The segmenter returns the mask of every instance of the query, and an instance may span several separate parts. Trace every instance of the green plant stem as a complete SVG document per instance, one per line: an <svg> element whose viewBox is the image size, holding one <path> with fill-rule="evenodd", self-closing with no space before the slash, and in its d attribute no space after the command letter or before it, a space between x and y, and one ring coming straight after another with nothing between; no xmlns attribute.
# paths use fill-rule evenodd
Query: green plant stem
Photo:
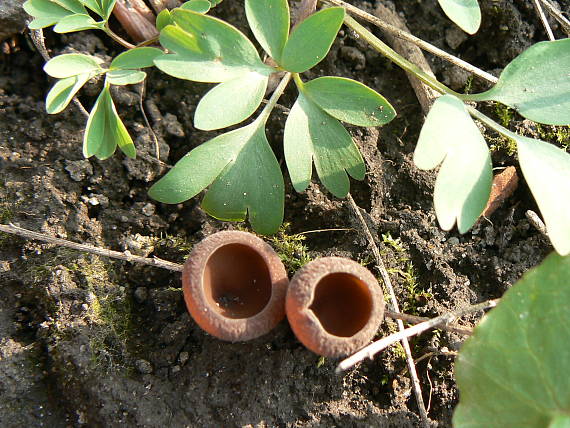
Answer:
<svg viewBox="0 0 570 428"><path fill-rule="evenodd" d="M510 139L516 140L516 134L499 124L484 114L480 112L474 108L466 104L467 111L475 118L482 122L487 126L502 135Z"/></svg>
<svg viewBox="0 0 570 428"><path fill-rule="evenodd" d="M280 97L283 93L285 89L291 78L291 73L287 72L283 77L265 106L256 121L264 125L267 121L272 111L275 107Z"/></svg>
<svg viewBox="0 0 570 428"><path fill-rule="evenodd" d="M119 44L128 49L132 49L136 48L136 46L128 42L115 33L109 28L108 23L105 23L105 26L102 28L105 33Z"/></svg>

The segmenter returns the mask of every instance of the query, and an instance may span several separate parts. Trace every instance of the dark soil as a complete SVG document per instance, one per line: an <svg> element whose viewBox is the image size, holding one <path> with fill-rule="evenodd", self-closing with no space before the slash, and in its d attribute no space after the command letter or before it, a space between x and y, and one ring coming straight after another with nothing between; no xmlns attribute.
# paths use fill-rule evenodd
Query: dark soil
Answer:
<svg viewBox="0 0 570 428"><path fill-rule="evenodd" d="M179 274L154 268L113 261L11 236L0 235L0 427L223 427L311 427L418 426L419 418L401 347L397 346L341 376L334 373L338 360L320 359L298 343L285 321L265 337L246 343L227 344L206 334L190 319L183 302ZM349 128L366 158L369 172L364 183L352 182L353 198L365 210L392 277L401 306L408 312L428 317L503 294L525 271L539 263L552 247L525 219L525 210L536 209L525 183L488 221L483 220L465 235L439 229L431 203L435 175L415 169L411 158L424 116L404 73L371 50L346 29L341 32L328 58L305 77L324 75L346 76L363 82L382 93L397 109L399 117L382 129ZM107 248L182 262L192 245L213 232L239 226L214 220L200 211L198 198L176 206L161 205L147 197L147 189L165 170L146 158L129 161L119 153L109 160L83 159L81 147L85 119L72 105L60 115L48 116L43 102L51 83L42 70L43 61L23 36L18 36L19 51L4 55L0 67L0 219L51 235ZM435 0L398 2L397 8L414 34L496 74L515 56L535 42L546 39L530 0L482 0L483 25L477 36L466 38L442 13ZM361 261L374 270L366 240L353 231L326 231L332 228L362 229L346 202L333 197L316 182L300 195L287 183L285 215L290 234L316 229L305 240L310 256L339 255ZM145 100L154 131L159 135L163 160L171 165L192 148L214 135L193 129L192 118L197 101L208 85L179 81L152 70ZM439 426L448 427L459 396L453 378L453 355L433 355L417 365L430 418ZM46 30L52 55L75 51L110 59L121 50L99 32L57 36ZM130 87L114 92L114 99L140 153L153 155L155 147L138 108L138 92ZM464 338L437 330L411 341L415 359L434 351L457 351ZM429 58L437 77L460 90L466 83L466 76L437 58ZM242 2L224 1L213 13L245 30ZM278 155L285 115L276 109L267 133ZM90 108L102 82L94 82L81 92L81 101ZM502 150L494 151L494 166L517 165L517 160ZM378 337L396 329L392 321L384 322ZM356 1L357 6L372 11L374 1ZM290 107L294 95L291 89L280 102ZM475 316L462 322L471 325L479 319ZM400 245L386 243L388 234ZM418 283L412 291L410 277Z"/></svg>

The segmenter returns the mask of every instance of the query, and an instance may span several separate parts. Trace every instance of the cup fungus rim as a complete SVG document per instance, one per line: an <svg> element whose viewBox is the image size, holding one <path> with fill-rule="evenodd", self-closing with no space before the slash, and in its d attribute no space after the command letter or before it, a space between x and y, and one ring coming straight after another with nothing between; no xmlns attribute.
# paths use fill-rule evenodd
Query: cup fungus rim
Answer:
<svg viewBox="0 0 570 428"><path fill-rule="evenodd" d="M238 231L221 231L210 235L200 242L196 244L184 265L182 277L184 299L189 313L199 326L208 333L223 340L235 342L253 339L266 334L278 324L285 316L285 297L289 281L284 265L272 247L260 238L248 232ZM252 250L261 257L267 269L271 288L268 301L262 309L251 317L239 318L232 318L224 316L211 306L205 294L203 283L206 266L211 257L222 247L234 244L242 245ZM195 283L196 275L199 279L199 284Z"/></svg>
<svg viewBox="0 0 570 428"><path fill-rule="evenodd" d="M344 356L356 351L366 345L374 336L384 317L384 297L380 286L372 273L367 269L353 260L341 257L323 257L310 262L298 271L291 280L287 293L286 304L286 312L290 325L298 339L310 350L323 356L334 357ZM369 317L365 325L353 335L349 337L338 336L328 332L310 306L314 303L317 286L326 276L337 273L345 273L353 276L365 285L370 297L371 305Z"/></svg>

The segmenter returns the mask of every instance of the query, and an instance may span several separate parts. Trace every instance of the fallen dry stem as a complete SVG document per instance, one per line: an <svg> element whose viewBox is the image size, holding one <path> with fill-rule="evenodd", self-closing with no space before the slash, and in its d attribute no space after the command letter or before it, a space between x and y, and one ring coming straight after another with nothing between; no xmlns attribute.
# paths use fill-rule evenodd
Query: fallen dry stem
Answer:
<svg viewBox="0 0 570 428"><path fill-rule="evenodd" d="M431 318L423 317L416 316L398 312L385 311L385 317L402 320L411 324L419 324L431 320ZM472 334L472 328L462 326L454 325L442 325L438 327L439 329L459 334L468 336Z"/></svg>

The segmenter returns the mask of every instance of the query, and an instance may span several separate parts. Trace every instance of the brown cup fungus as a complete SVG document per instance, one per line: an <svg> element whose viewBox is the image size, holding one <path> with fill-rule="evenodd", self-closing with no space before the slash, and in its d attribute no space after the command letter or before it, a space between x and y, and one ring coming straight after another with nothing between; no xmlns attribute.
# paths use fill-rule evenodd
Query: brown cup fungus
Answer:
<svg viewBox="0 0 570 428"><path fill-rule="evenodd" d="M352 260L338 257L325 257L311 262L298 271L291 281L286 298L286 313L292 329L297 337L308 349L323 356L334 357L344 356L354 352L366 345L374 336L383 318L384 310L384 298L380 287L374 276L365 268Z"/></svg>
<svg viewBox="0 0 570 428"><path fill-rule="evenodd" d="M277 254L267 243L250 233L237 231L223 231L211 235L195 246L184 266L182 277L184 297L189 312L198 325L207 332L214 336L227 341L244 341L264 335L276 326L285 317L284 304L288 281L287 273Z"/></svg>

